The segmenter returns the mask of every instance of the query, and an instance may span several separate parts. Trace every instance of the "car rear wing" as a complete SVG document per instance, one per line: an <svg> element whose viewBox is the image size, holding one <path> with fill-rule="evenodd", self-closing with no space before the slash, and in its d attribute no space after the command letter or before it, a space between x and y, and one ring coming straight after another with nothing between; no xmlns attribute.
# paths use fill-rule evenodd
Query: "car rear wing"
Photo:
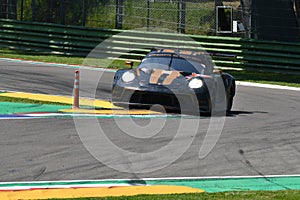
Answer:
<svg viewBox="0 0 300 200"><path fill-rule="evenodd" d="M218 53L210 52L212 53L208 53L209 55L213 57L213 56L218 57L234 58L238 57L237 56L233 54Z"/></svg>
<svg viewBox="0 0 300 200"><path fill-rule="evenodd" d="M208 56L223 57L230 58L234 58L235 60L236 56L237 55L232 54L220 53L214 52L210 52L210 53L205 51L201 52L203 51L186 50L182 49L183 50L178 49L160 48L154 47L149 51L151 52L155 51L157 52L172 53L176 53L183 54L181 53L188 54L189 51L191 55L192 53L193 55L193 52L199 53L203 55L207 54Z"/></svg>

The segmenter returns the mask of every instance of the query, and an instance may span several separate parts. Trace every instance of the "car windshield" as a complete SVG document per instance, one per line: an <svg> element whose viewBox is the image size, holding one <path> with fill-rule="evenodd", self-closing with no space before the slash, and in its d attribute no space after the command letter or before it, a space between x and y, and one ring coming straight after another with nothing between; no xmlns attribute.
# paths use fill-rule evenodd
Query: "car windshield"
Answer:
<svg viewBox="0 0 300 200"><path fill-rule="evenodd" d="M192 60L185 59L181 57L163 56L150 56L152 57L147 57L143 59L139 66L139 68L151 68L149 69L158 68L168 70L176 70L181 71L187 73L195 73L204 74L206 66L202 63Z"/></svg>

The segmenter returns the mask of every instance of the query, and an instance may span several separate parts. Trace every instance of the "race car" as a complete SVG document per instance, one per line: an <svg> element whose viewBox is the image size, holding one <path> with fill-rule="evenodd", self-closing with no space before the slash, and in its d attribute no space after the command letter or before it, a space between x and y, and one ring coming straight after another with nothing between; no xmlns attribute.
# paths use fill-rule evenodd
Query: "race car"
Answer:
<svg viewBox="0 0 300 200"><path fill-rule="evenodd" d="M127 62L131 67L131 69L121 69L116 72L114 77L112 89L112 101L115 105L120 106L149 107L157 104L162 106L167 110L173 110L181 112L190 111L198 111L211 114L215 110L227 112L231 110L236 89L234 77L229 74L215 69L209 53L200 51L158 48L153 48L142 60L137 67L133 68L133 62Z"/></svg>

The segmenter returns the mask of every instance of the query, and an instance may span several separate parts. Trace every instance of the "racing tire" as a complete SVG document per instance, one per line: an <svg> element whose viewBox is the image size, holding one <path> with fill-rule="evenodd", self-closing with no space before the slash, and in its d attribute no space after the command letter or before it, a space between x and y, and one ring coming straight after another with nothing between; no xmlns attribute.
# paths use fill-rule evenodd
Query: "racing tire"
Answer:
<svg viewBox="0 0 300 200"><path fill-rule="evenodd" d="M232 108L233 104L233 97L234 96L230 95L227 100L227 105L226 112L230 112Z"/></svg>

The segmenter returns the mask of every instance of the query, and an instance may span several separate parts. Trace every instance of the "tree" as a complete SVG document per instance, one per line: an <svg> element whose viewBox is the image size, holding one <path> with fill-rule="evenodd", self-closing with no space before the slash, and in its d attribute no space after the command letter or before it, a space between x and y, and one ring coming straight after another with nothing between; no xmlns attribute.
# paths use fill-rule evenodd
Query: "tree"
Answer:
<svg viewBox="0 0 300 200"><path fill-rule="evenodd" d="M252 0L252 7L251 5L252 11L252 28L255 34L255 38L260 39L269 40L288 41L292 42L299 41L299 26L296 15L294 9L292 0L263 0L265 1L257 0ZM299 0L296 1L299 3Z"/></svg>
<svg viewBox="0 0 300 200"><path fill-rule="evenodd" d="M8 0L7 3L8 1L8 6L7 10L8 12L8 18L11 19L17 19L17 0Z"/></svg>
<svg viewBox="0 0 300 200"><path fill-rule="evenodd" d="M0 18L15 19L17 19L17 0L0 0L0 7L1 5L0 12Z"/></svg>
<svg viewBox="0 0 300 200"><path fill-rule="evenodd" d="M298 22L299 25L300 23L300 0L296 0L294 1L295 5L295 10Z"/></svg>
<svg viewBox="0 0 300 200"><path fill-rule="evenodd" d="M53 23L63 24L78 25L84 25L85 23L86 17L88 14L93 12L94 8L100 5L105 5L110 1L102 0L31 0L31 5L27 3L27 9L31 9L28 7L31 7L32 21L44 22Z"/></svg>
<svg viewBox="0 0 300 200"><path fill-rule="evenodd" d="M0 18L7 18L7 9L6 0L0 0L0 7L1 5L0 10Z"/></svg>

